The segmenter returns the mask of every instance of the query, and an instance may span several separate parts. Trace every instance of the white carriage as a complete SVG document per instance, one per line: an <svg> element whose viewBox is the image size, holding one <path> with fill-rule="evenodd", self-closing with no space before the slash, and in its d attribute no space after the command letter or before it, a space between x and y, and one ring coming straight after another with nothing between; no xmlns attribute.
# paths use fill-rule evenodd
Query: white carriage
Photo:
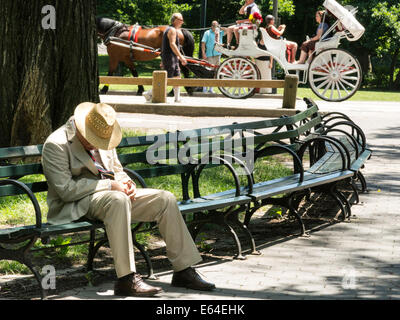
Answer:
<svg viewBox="0 0 400 320"><path fill-rule="evenodd" d="M216 50L229 57L221 63L216 73L217 79L262 79L259 67L249 58L258 58L264 56L270 56L279 64L286 74L298 74L300 83L309 83L312 90L318 97L328 101L342 101L351 97L358 89L361 83L362 71L359 62L353 55L346 51L338 48L341 40L346 39L350 41L357 41L363 34L365 29L355 18L356 9L352 7L344 7L334 0L325 0L323 6L327 9L323 19L323 23L328 13L336 20L317 42L312 57L304 64L290 64L286 58L286 45L283 39L278 40L271 38L264 28L258 28L254 25L243 26L239 27L240 40L238 48L230 50L217 43L215 45ZM223 94L231 98L246 98L252 96L255 92L255 88L235 88L221 87L220 89ZM267 50L260 49L255 41L259 31Z"/></svg>

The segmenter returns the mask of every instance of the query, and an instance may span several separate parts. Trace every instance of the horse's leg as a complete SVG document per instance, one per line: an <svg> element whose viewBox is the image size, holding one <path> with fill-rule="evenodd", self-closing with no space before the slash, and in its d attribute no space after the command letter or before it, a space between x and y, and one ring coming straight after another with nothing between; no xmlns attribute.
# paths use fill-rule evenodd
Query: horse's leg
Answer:
<svg viewBox="0 0 400 320"><path fill-rule="evenodd" d="M130 67L130 70L133 76L134 77L138 77L138 73L135 67L132 62L132 67ZM138 87L137 96L141 96L144 91L144 89L143 85L139 85Z"/></svg>
<svg viewBox="0 0 400 320"><path fill-rule="evenodd" d="M109 70L107 76L113 76L114 73L118 66L118 59L115 58L111 55L109 55ZM102 89L101 88L100 94L107 94L107 93L109 89L109 84L105 84Z"/></svg>

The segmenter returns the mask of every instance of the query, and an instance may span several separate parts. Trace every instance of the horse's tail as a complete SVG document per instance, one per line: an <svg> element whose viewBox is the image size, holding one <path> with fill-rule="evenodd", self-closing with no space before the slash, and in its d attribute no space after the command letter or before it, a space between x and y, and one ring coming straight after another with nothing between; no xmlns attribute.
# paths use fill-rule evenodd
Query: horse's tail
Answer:
<svg viewBox="0 0 400 320"><path fill-rule="evenodd" d="M181 29L184 36L184 42L182 48L183 51L185 56L193 57L193 55L195 47L195 43L194 38L191 32L185 29Z"/></svg>
<svg viewBox="0 0 400 320"><path fill-rule="evenodd" d="M192 57L194 52L195 47L195 43L194 38L191 32L185 29L181 29L184 36L184 42L182 46L182 50L185 56ZM190 72L190 71L185 65L185 67L180 64L181 68L181 70L185 78L189 78ZM185 87L186 90L189 95L193 95L193 88L191 87Z"/></svg>

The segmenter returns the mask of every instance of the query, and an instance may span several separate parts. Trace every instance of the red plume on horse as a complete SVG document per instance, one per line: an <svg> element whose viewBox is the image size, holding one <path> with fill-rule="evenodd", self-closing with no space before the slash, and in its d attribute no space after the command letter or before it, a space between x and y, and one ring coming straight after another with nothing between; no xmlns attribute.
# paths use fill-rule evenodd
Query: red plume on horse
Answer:
<svg viewBox="0 0 400 320"><path fill-rule="evenodd" d="M130 26L108 18L98 17L96 19L97 33L102 39L106 46L109 57L109 65L108 76L112 76L118 67L119 62L123 62L130 70L134 77L139 77L134 63L136 62L153 60L160 55L150 52L133 50L128 48L119 46L114 44L109 41L110 37L114 37L128 41L132 41L141 45L154 49L161 49L163 33L168 26L159 26L151 28L142 27L137 24ZM180 45L185 56L193 56L194 48L194 40L193 35L187 30L181 28L178 32ZM181 70L185 77L189 77L189 70L181 65ZM144 90L143 86L139 85L137 95L141 95ZM100 92L106 94L109 86L105 85ZM192 88L186 88L189 94L192 92Z"/></svg>

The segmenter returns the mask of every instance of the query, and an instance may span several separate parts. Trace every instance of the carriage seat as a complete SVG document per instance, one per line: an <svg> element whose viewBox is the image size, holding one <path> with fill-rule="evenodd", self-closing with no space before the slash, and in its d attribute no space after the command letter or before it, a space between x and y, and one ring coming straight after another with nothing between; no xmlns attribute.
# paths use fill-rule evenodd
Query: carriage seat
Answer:
<svg viewBox="0 0 400 320"><path fill-rule="evenodd" d="M315 49L316 53L320 52L320 51L333 48L337 48L339 46L340 40L340 36L338 32L336 32L332 37L325 39L316 43L315 45Z"/></svg>
<svg viewBox="0 0 400 320"><path fill-rule="evenodd" d="M287 70L305 70L308 68L308 64L292 64L287 61L286 54L286 44L284 39L276 39L272 38L264 28L260 28L262 38L266 47L268 52L269 52L273 55L275 59L278 59L278 63Z"/></svg>

